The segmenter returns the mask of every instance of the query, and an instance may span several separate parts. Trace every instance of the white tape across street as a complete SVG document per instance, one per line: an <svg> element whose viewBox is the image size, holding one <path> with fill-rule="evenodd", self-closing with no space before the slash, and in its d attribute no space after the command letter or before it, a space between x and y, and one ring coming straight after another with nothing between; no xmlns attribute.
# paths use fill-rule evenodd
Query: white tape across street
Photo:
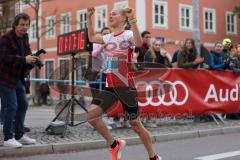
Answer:
<svg viewBox="0 0 240 160"><path fill-rule="evenodd" d="M218 160L226 158L234 157L239 156L239 160L240 158L240 151L232 151L234 152L229 152L223 153L212 155L201 157L194 158L197 160Z"/></svg>

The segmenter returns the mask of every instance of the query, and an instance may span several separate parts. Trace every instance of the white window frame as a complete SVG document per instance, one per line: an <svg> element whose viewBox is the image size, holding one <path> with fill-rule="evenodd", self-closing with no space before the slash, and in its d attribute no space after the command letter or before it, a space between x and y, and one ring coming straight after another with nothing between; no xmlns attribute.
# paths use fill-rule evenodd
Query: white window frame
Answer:
<svg viewBox="0 0 240 160"><path fill-rule="evenodd" d="M128 0L124 0L126 1L115 2L114 5L114 9L123 9L128 7Z"/></svg>
<svg viewBox="0 0 240 160"><path fill-rule="evenodd" d="M77 69L81 69L80 71L81 73L80 72L81 76L83 73L82 73L82 68L85 64L82 65L81 63L80 67L77 67L76 64L77 64L76 62L74 67L76 68L75 72L74 70L74 75L75 81L79 80L77 76ZM87 63L87 59L80 56L79 58L81 59L85 59L86 64ZM77 61L79 61L78 58ZM82 78L84 77L80 77ZM81 80L83 79L79 79ZM77 84L76 83L76 85L77 85Z"/></svg>
<svg viewBox="0 0 240 160"><path fill-rule="evenodd" d="M15 5L15 15L19 14L21 11L20 12L21 6L20 8L21 3L20 2L16 2Z"/></svg>
<svg viewBox="0 0 240 160"><path fill-rule="evenodd" d="M4 5L0 4L0 16L3 16L3 6Z"/></svg>
<svg viewBox="0 0 240 160"><path fill-rule="evenodd" d="M192 31L193 29L193 9L192 5L183 4L179 4L179 27L180 31ZM182 25L181 20L182 22L182 17L181 12L182 8L187 9L189 9L189 27L183 26Z"/></svg>
<svg viewBox="0 0 240 160"><path fill-rule="evenodd" d="M225 18L226 24L225 22L226 26L226 31L227 35L237 35L238 24L238 20L236 14L235 16L234 13L230 11L226 11L225 16L226 20ZM228 20L227 22L228 16L231 16L229 15L234 15L234 21L233 23L234 27L234 31L229 31L228 28Z"/></svg>
<svg viewBox="0 0 240 160"><path fill-rule="evenodd" d="M29 28L29 41L32 42L36 42L37 40L37 35L36 37L37 30L36 26L37 28L36 20L32 21L31 22ZM34 29L32 28L34 24L35 26L35 30L32 30ZM33 36L35 32L35 37L33 37Z"/></svg>
<svg viewBox="0 0 240 160"><path fill-rule="evenodd" d="M107 26L108 14L107 5L103 5L101 6L95 7L95 31L99 32L99 30L100 32L102 28ZM100 10L105 10L105 19L101 19L101 25L102 26L98 27L98 15L99 17L98 11ZM105 22L105 26L104 27L103 22ZM102 18L101 15L100 18Z"/></svg>
<svg viewBox="0 0 240 160"><path fill-rule="evenodd" d="M55 70L55 59L45 59L44 62L44 78L47 79L46 72L46 67L45 67L47 62L53 62L53 73Z"/></svg>
<svg viewBox="0 0 240 160"><path fill-rule="evenodd" d="M205 33L212 33L216 34L216 10L211 8L203 8L203 28ZM212 22L212 28L213 26L212 30L208 28L208 30L205 26L206 20L205 14L206 15L207 12L209 17L209 13L213 14L212 15L212 21L210 21L208 18L208 25L209 27L211 22Z"/></svg>
<svg viewBox="0 0 240 160"><path fill-rule="evenodd" d="M85 27L86 26L87 28L87 18L86 16L86 21L82 22L80 22L80 15L84 15L86 13L87 15L87 9L82 9L84 10L78 10L77 13L77 18L76 16L77 20L77 29L80 30L78 29L83 29L83 27L82 26L86 23Z"/></svg>
<svg viewBox="0 0 240 160"><path fill-rule="evenodd" d="M36 0L30 0L30 4L27 4L21 1L19 2L23 4L20 5L22 5L24 9L31 8L31 5L35 5L36 4ZM40 3L41 5L41 0Z"/></svg>
<svg viewBox="0 0 240 160"><path fill-rule="evenodd" d="M62 34L71 32L72 29L70 28L72 27L71 24L71 12L66 12L68 13L62 13L61 15L60 30L61 35ZM64 24L63 21L63 19L61 19L65 16L69 16L69 24ZM65 32L64 29L66 27L68 26L66 25L70 25L67 27L69 27L69 31Z"/></svg>
<svg viewBox="0 0 240 160"><path fill-rule="evenodd" d="M46 17L46 34L45 32L46 39L55 39L55 37L56 33L55 35L56 29L56 17L54 16L50 16ZM49 31L50 27L48 25L49 20L52 20L53 18L53 22L54 22L52 27L53 29L53 35L48 34L51 33Z"/></svg>
<svg viewBox="0 0 240 160"><path fill-rule="evenodd" d="M152 22L153 28L155 28L168 29L168 2L159 0L154 0L152 4ZM164 11L163 15L159 15L159 14L158 12L158 17L159 23L155 23L155 14L156 16L155 9L155 5L162 6L164 7ZM162 24L160 23L161 19L160 21L160 16L164 16L164 23Z"/></svg>
<svg viewBox="0 0 240 160"><path fill-rule="evenodd" d="M58 72L58 76L61 76L60 75L60 61L64 60L68 60L69 62L69 81L71 78L71 68L70 67L71 63L70 65L71 61L70 58L59 58L58 61L58 65L59 67ZM61 77L57 77L59 78Z"/></svg>

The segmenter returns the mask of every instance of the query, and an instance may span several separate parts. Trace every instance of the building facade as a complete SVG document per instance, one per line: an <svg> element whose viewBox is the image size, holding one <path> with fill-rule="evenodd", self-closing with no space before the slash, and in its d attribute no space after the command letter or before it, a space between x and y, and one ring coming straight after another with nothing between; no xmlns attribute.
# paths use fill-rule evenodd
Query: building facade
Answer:
<svg viewBox="0 0 240 160"><path fill-rule="evenodd" d="M20 10L16 2L18 1L16 0L1 0L0 3L0 36L10 29L12 28L12 23L16 14L20 12Z"/></svg>
<svg viewBox="0 0 240 160"><path fill-rule="evenodd" d="M29 32L32 49L34 51L37 47L37 42L36 29L38 26L40 35L39 48L45 48L48 53L40 57L45 64L40 73L41 78L50 78L50 73L60 66L59 73L65 72L69 70L69 64L70 57L57 57L57 35L66 33L86 27L86 17L87 7L93 6L96 10L94 20L95 31L100 31L103 27L108 25L108 19L110 11L114 8L123 8L127 7L134 8L140 31L148 30L152 33L152 37L157 37L165 39L165 41L171 41L176 44L166 45L166 50L172 54L179 46L178 44L187 38L192 37L193 31L193 9L192 0L111 0L91 0L87 1L81 0L31 0L32 4L34 4L39 1L40 2L38 14L39 18L37 27L35 12L31 6L20 3L20 9L24 12L29 13L32 18L32 20ZM234 7L240 4L240 0L199 0L199 18L200 40L207 47L212 47L215 42L223 40L225 38L229 38L235 43L240 42L240 19L233 14Z"/></svg>

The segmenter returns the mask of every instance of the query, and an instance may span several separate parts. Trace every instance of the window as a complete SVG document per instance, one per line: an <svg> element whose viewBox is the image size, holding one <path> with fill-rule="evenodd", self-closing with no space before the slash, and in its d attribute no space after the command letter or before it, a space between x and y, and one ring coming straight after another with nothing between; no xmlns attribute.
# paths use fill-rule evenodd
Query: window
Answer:
<svg viewBox="0 0 240 160"><path fill-rule="evenodd" d="M232 13L234 12L226 12L226 30L227 34L231 34L236 35L237 33L237 16Z"/></svg>
<svg viewBox="0 0 240 160"><path fill-rule="evenodd" d="M31 7L31 6L35 6L39 3L37 2L42 3L40 1L34 0L27 0L29 1L26 0L25 1L21 1L21 3L22 3L24 8Z"/></svg>
<svg viewBox="0 0 240 160"><path fill-rule="evenodd" d="M216 13L214 9L210 9L204 8L203 11L204 23L203 21L204 28L204 32L212 33L216 33Z"/></svg>
<svg viewBox="0 0 240 160"><path fill-rule="evenodd" d="M162 28L166 28L167 30L168 26L168 13L167 2L156 0L154 0L153 3L152 9L153 13L153 27L158 28L158 27Z"/></svg>
<svg viewBox="0 0 240 160"><path fill-rule="evenodd" d="M54 61L52 60L46 60L45 63L44 67L46 68L44 68L45 74L45 76L44 74L46 80L47 79L54 79Z"/></svg>
<svg viewBox="0 0 240 160"><path fill-rule="evenodd" d="M60 68L59 66L59 79L62 80L69 80L70 69L69 65L70 67L70 60L68 59L60 59L59 64Z"/></svg>
<svg viewBox="0 0 240 160"><path fill-rule="evenodd" d="M179 12L180 30L190 30L191 32L193 24L192 23L193 19L192 10L192 6L190 5L186 5L180 4L179 7Z"/></svg>
<svg viewBox="0 0 240 160"><path fill-rule="evenodd" d="M66 14L62 14L61 17L61 34L62 34L66 33L71 32L71 14L69 13L64 13Z"/></svg>
<svg viewBox="0 0 240 160"><path fill-rule="evenodd" d="M120 1L122 2L118 2L114 3L114 9L123 9L128 7L128 1Z"/></svg>
<svg viewBox="0 0 240 160"><path fill-rule="evenodd" d="M21 3L20 2L16 2L18 3L15 3L15 15L19 14L21 10L21 6L20 8Z"/></svg>
<svg viewBox="0 0 240 160"><path fill-rule="evenodd" d="M75 79L78 80L83 80L83 77L86 71L87 67L86 68L87 65L86 58L78 58L76 61L75 68L76 66L75 75Z"/></svg>
<svg viewBox="0 0 240 160"><path fill-rule="evenodd" d="M56 24L55 17L53 16L49 16L51 17L47 17L46 20L46 38L49 39L54 39L55 37L55 22Z"/></svg>
<svg viewBox="0 0 240 160"><path fill-rule="evenodd" d="M96 10L95 13L95 31L101 31L102 28L106 26L107 26L107 6L99 6L101 7L96 7L95 10Z"/></svg>
<svg viewBox="0 0 240 160"><path fill-rule="evenodd" d="M87 10L79 10L77 13L77 29L83 29L87 27Z"/></svg>
<svg viewBox="0 0 240 160"><path fill-rule="evenodd" d="M1 3L0 6L0 16L3 16L3 8Z"/></svg>
<svg viewBox="0 0 240 160"><path fill-rule="evenodd" d="M29 35L30 41L36 41L37 39L36 32L37 34L36 29L37 31L36 21L32 21L30 25L29 31Z"/></svg>

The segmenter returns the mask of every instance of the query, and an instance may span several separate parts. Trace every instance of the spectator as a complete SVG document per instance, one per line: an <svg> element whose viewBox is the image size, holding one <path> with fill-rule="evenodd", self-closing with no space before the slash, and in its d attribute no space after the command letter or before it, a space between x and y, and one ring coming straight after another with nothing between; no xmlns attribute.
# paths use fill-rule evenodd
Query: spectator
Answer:
<svg viewBox="0 0 240 160"><path fill-rule="evenodd" d="M193 39L186 39L183 47L182 48L179 52L177 58L178 67L180 68L189 69L197 68L199 64L203 63L204 59L204 58L197 57L197 51L195 45L195 43Z"/></svg>
<svg viewBox="0 0 240 160"><path fill-rule="evenodd" d="M177 63L177 58L179 51L179 49L177 50L173 53L172 62L170 63L174 64L172 63Z"/></svg>
<svg viewBox="0 0 240 160"><path fill-rule="evenodd" d="M47 83L44 83L40 84L39 90L40 92L40 96L42 100L42 103L46 105L47 105L47 96L51 95L50 94L50 89Z"/></svg>
<svg viewBox="0 0 240 160"><path fill-rule="evenodd" d="M143 31L141 34L142 42L142 46L138 47L136 47L134 52L138 53L137 60L137 62L144 62L144 57L146 52L148 51L151 44L151 33L148 31Z"/></svg>
<svg viewBox="0 0 240 160"><path fill-rule="evenodd" d="M229 64L229 69L230 69L235 73L239 74L240 72L240 44L239 44L235 46L231 45L230 49ZM229 119L233 119L237 120L238 119L239 121L240 117L240 114L238 113L234 113L232 114L227 114L226 118Z"/></svg>
<svg viewBox="0 0 240 160"><path fill-rule="evenodd" d="M240 50L238 50L238 46L234 47L233 46L230 52L231 57L230 60L229 65L230 69L237 73L240 73Z"/></svg>
<svg viewBox="0 0 240 160"><path fill-rule="evenodd" d="M144 58L144 62L148 62L153 63L162 64L164 68L165 67L170 68L171 66L171 64L169 58L167 57L167 53L166 51L162 51L161 53L160 49L161 51L161 45L162 45L161 41L160 41L156 39L155 39L152 44L152 48L151 46L150 48L145 54Z"/></svg>
<svg viewBox="0 0 240 160"><path fill-rule="evenodd" d="M238 43L237 46L237 52L240 53L240 43Z"/></svg>
<svg viewBox="0 0 240 160"><path fill-rule="evenodd" d="M210 51L210 55L211 59L210 68L216 70L220 69L224 69L225 68L224 59L224 53L222 51L222 47L223 47L221 42L217 42L216 44L215 42L215 46L213 51Z"/></svg>
<svg viewBox="0 0 240 160"><path fill-rule="evenodd" d="M231 48L232 44L231 40L229 38L225 38L222 42L223 48L223 52L226 53L230 53Z"/></svg>
<svg viewBox="0 0 240 160"><path fill-rule="evenodd" d="M223 48L224 57L225 69L230 69L229 65L230 61L230 51L232 47L232 43L230 39L229 38L225 38L222 42Z"/></svg>
<svg viewBox="0 0 240 160"><path fill-rule="evenodd" d="M210 69L211 63L211 59L209 50L202 44L200 46L200 57L204 58L204 62L200 65L200 68L209 69Z"/></svg>
<svg viewBox="0 0 240 160"><path fill-rule="evenodd" d="M26 89L24 85L25 82L24 79L29 73L32 68L38 57L32 56L28 37L27 33L30 23L30 18L26 13L21 13L16 15L13 22L12 29L0 38L0 96L2 104L3 114L3 129L4 141L3 146L12 147L22 147L22 144L33 144L37 141L25 135L24 127L24 123L26 112L28 107L28 103L26 95ZM16 128L13 130L14 126Z"/></svg>

